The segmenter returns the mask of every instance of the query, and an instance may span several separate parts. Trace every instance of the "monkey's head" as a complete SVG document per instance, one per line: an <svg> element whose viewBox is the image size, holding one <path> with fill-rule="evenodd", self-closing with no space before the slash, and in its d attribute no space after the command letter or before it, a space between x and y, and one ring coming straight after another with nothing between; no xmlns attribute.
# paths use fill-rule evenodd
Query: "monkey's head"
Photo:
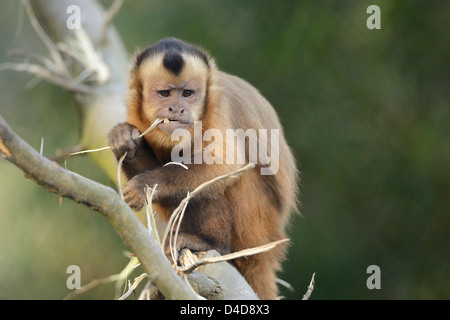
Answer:
<svg viewBox="0 0 450 320"><path fill-rule="evenodd" d="M174 38L169 38L162 40L138 53L135 57L131 71L130 86L130 92L128 104L128 122L132 123L143 133L158 117L165 120L157 126L158 130L154 130L151 135L146 136L147 142L170 146L170 135L176 129L187 129L191 132L193 122L202 119L207 99L210 71L214 67L214 62L207 53L196 47Z"/></svg>

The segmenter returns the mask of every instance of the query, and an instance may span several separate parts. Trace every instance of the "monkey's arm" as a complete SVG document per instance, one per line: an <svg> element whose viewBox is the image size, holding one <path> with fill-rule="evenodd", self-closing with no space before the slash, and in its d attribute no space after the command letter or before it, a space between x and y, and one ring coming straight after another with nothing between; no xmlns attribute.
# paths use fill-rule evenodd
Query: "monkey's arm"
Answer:
<svg viewBox="0 0 450 320"><path fill-rule="evenodd" d="M232 219L233 208L230 204L229 199L225 196L215 199L207 199L203 198L201 203L190 201L184 212L184 216L179 233L177 238L176 249L178 251L184 248L188 248L194 251L207 251L211 249L215 249L221 254L226 254L231 251Z"/></svg>
<svg viewBox="0 0 450 320"><path fill-rule="evenodd" d="M117 159L120 159L127 151L127 154L122 164L122 168L128 179L132 179L135 176L145 171L161 166L161 164L157 159L152 149L142 137L139 137L140 133L136 127L126 122L116 125L109 134L109 143Z"/></svg>
<svg viewBox="0 0 450 320"><path fill-rule="evenodd" d="M203 183L225 174L229 173L236 169L237 165L205 164L188 164L186 169L181 166L175 165L171 165L150 170L137 175L127 183L123 191L124 198L128 205L135 209L141 209L145 198L145 194L144 190L146 185L151 186L158 184L157 190L152 200L165 206L176 206L186 197L188 192L192 192L196 188ZM206 187L190 201L195 202L202 202L205 198L208 200L218 199L222 196L227 188L237 181L238 177L230 177L230 178L218 181Z"/></svg>

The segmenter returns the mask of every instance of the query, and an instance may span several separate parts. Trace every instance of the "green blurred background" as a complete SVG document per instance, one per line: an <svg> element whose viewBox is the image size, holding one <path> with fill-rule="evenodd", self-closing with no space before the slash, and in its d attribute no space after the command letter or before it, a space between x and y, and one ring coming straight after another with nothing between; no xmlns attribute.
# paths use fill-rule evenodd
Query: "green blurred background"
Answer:
<svg viewBox="0 0 450 320"><path fill-rule="evenodd" d="M284 271L278 276L294 286L294 292L282 288L280 293L288 299L300 299L307 289L312 273L316 271L316 286L311 299L450 299L450 292L450 217L450 144L449 119L450 1L245 1L241 0L185 1L126 1L114 23L130 53L165 36L175 36L201 45L211 52L222 70L242 77L257 87L277 109L288 140L296 155L302 175L301 215L293 219L288 233L292 240ZM81 267L82 283L119 272L129 260L123 253L127 249L108 222L97 213L66 199L60 206L58 196L49 193L24 177L22 172L6 161L0 159L0 299L60 299L68 293L66 267L75 264ZM0 113L17 133L38 150L43 136L45 140L44 154L52 155L57 149L77 144L79 131L77 114L70 93L43 81L27 90L31 75L3 70L0 74ZM8 61L7 51L17 48L43 54L45 51L26 21L19 23L18 1L9 0L0 2L0 62ZM69 169L105 184L114 186L86 157L75 157L66 162ZM368 30L366 7L375 3L381 7L381 30ZM114 285L102 285L78 297L86 299L113 299ZM377 264L381 269L381 290L368 290L366 268Z"/></svg>

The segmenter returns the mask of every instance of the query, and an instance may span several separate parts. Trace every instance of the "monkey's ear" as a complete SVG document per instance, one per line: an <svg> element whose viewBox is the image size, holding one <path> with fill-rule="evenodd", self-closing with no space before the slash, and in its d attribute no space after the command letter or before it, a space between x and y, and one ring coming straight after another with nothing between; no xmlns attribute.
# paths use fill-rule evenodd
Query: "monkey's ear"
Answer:
<svg viewBox="0 0 450 320"><path fill-rule="evenodd" d="M138 69L132 67L132 68L129 74L129 87L126 98L126 101L128 113L129 116L138 113L141 108L143 99L142 92L143 88Z"/></svg>
<svg viewBox="0 0 450 320"><path fill-rule="evenodd" d="M138 56L139 56L143 49L141 48L137 48L131 58L129 68L129 87L130 91L128 94L128 99L134 99L138 98L141 94L142 89L142 85L138 70L139 69L137 65Z"/></svg>
<svg viewBox="0 0 450 320"><path fill-rule="evenodd" d="M215 60L206 49L200 46L197 46L197 47L203 54L206 57L208 66L211 69L215 69L217 68Z"/></svg>
<svg viewBox="0 0 450 320"><path fill-rule="evenodd" d="M215 59L210 56L209 57L208 62L211 69L217 69L217 68L216 64Z"/></svg>
<svg viewBox="0 0 450 320"><path fill-rule="evenodd" d="M137 48L133 54L132 53L132 58L130 59L130 63L129 70L131 73L136 72L137 68L138 57L143 50L142 48Z"/></svg>

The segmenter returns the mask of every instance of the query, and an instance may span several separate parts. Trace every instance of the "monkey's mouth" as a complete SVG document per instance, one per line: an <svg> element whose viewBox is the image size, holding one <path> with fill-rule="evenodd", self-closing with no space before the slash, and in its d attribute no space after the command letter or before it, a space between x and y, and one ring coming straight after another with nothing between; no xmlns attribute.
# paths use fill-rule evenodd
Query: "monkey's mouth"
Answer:
<svg viewBox="0 0 450 320"><path fill-rule="evenodd" d="M180 120L165 118L164 117L163 122L164 124L173 123L181 123L181 121Z"/></svg>
<svg viewBox="0 0 450 320"><path fill-rule="evenodd" d="M182 120L171 118L164 118L162 122L158 125L159 128L165 132L171 134L174 130L179 129L187 129L190 127L190 123L185 122Z"/></svg>

